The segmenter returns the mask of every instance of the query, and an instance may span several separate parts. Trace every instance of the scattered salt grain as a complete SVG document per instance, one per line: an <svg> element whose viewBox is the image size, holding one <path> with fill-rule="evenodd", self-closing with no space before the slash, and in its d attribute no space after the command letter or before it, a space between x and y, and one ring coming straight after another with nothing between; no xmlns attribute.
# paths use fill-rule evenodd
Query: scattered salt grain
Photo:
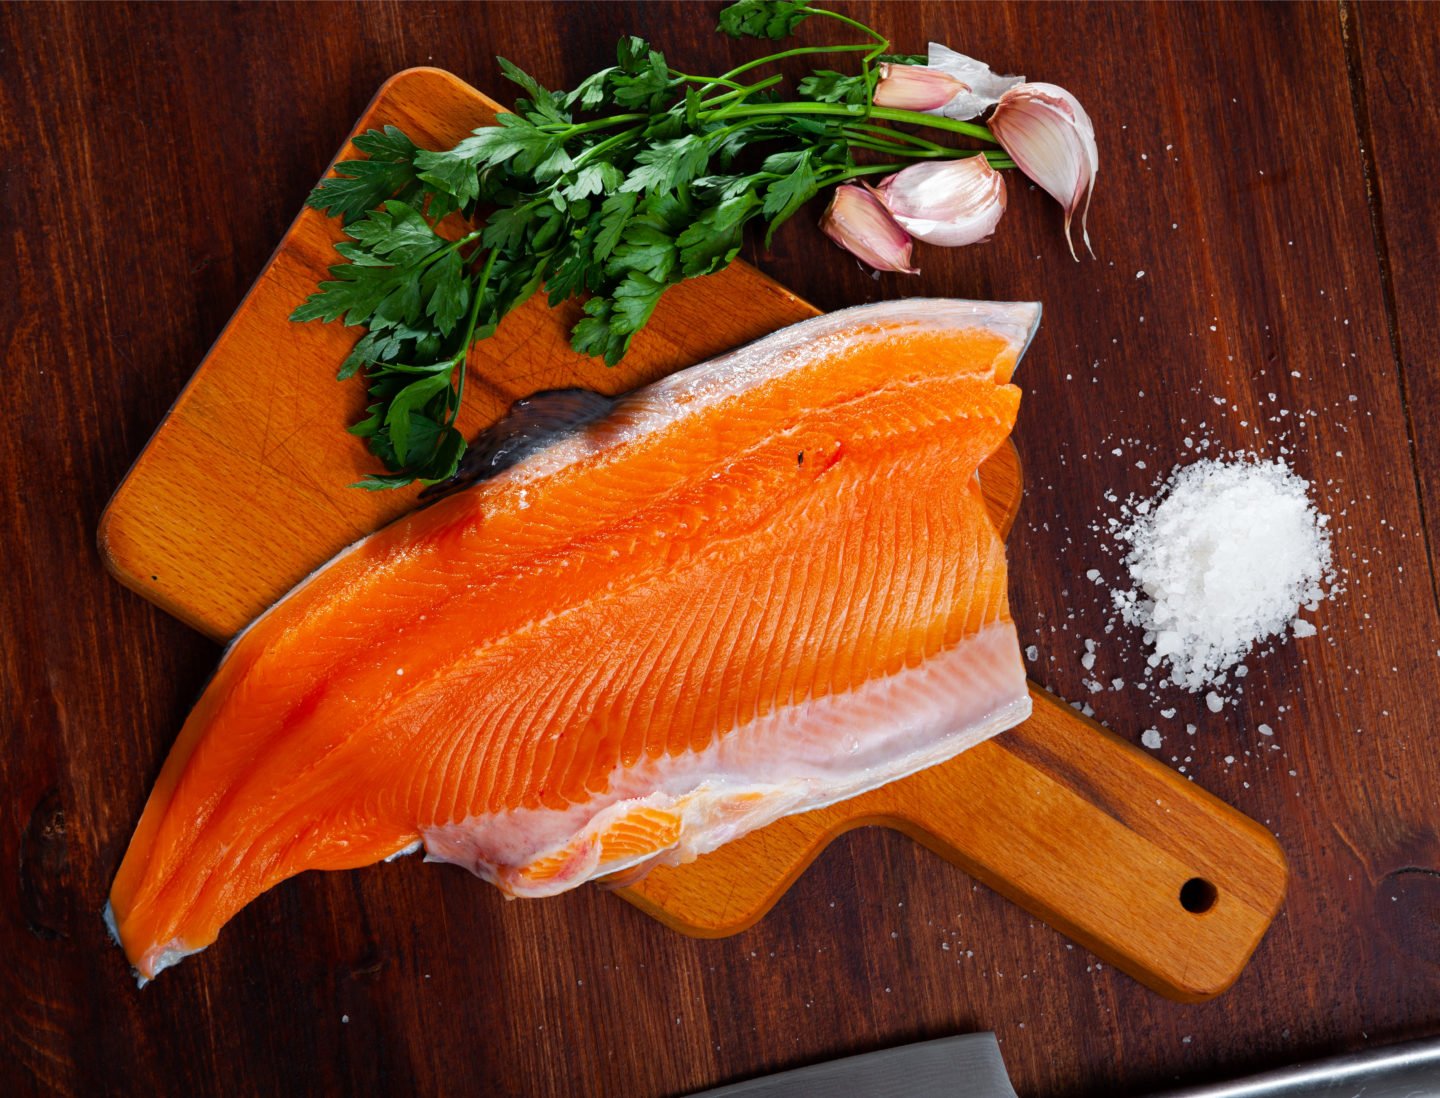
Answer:
<svg viewBox="0 0 1440 1098"><path fill-rule="evenodd" d="M1293 627L1296 636L1314 636L1315 627L1296 616L1301 607L1313 608L1326 597L1333 577L1328 517L1318 514L1309 497L1309 484L1280 460L1204 459L1174 471L1155 500L1132 501L1115 533L1129 548L1125 561L1134 588L1111 593L1124 622L1142 629L1153 650L1147 661L1152 668L1167 664L1172 682L1192 692L1219 685L1255 644ZM1224 700L1212 689L1205 700L1212 713L1221 710Z"/></svg>
<svg viewBox="0 0 1440 1098"><path fill-rule="evenodd" d="M1158 750L1162 744L1162 737L1158 729L1152 728L1146 730L1142 733L1141 740L1142 744L1147 748L1153 750Z"/></svg>
<svg viewBox="0 0 1440 1098"><path fill-rule="evenodd" d="M1262 723L1258 725L1257 730L1262 736L1273 737L1273 730L1267 723Z"/></svg>

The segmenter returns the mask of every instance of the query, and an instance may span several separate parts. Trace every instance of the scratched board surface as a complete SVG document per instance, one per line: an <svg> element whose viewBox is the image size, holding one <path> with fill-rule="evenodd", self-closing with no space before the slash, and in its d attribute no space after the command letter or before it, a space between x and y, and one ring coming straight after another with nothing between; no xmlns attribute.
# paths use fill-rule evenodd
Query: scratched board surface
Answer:
<svg viewBox="0 0 1440 1098"><path fill-rule="evenodd" d="M1439 762L1428 745L1436 711L1437 606L1425 524L1434 532L1440 428L1434 394L1435 211L1429 195L1440 125L1421 88L1440 46L1440 23L1422 6L845 5L914 51L931 38L1077 92L1098 124L1103 167L1090 222L1100 260L1073 265L1045 197L1016 182L999 234L985 248L923 253L920 279L871 278L836 256L803 215L751 262L823 309L912 292L1045 300L1046 321L1023 366L1027 410L1016 434L1030 485L1013 542L1014 607L1040 679L1066 697L1084 696L1083 638L1103 639L1103 594L1083 582L1087 569L1114 566L1089 526L1109 513L1105 493L1139 492L1203 430L1222 447L1286 445L1334 518L1347 592L1316 615L1322 636L1254 661L1246 694L1217 716L1183 695L1171 720L1132 688L1095 694L1096 712L1129 740L1156 727L1164 759L1272 829L1294 871L1286 909L1235 988L1203 1006L1169 1003L1092 958L903 836L866 828L832 846L760 925L734 938L694 942L590 890L542 904L506 904L458 871L390 866L297 882L239 921L266 948L249 963L135 995L94 917L155 772L218 650L105 575L93 542L103 506L240 300L349 125L387 75L414 64L441 65L483 88L502 87L492 56L501 52L562 87L609 63L613 38L642 31L693 71L724 71L743 47L715 36L694 4L11 6L0 9L0 103L12 135L4 175L7 292L0 300L6 355L0 671L3 802L0 944L5 946L2 1079L6 1093L380 1091L522 1094L669 1093L952 1031L995 1029L1018 1090L1032 1095L1133 1094L1440 1030ZM1101 646L1115 678L1134 675L1129 654ZM396 932L391 912L425 913Z"/></svg>

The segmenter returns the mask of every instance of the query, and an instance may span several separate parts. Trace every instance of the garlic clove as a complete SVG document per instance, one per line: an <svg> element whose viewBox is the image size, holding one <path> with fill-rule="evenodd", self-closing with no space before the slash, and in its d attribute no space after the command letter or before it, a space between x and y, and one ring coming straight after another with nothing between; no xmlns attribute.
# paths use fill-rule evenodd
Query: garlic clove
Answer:
<svg viewBox="0 0 1440 1098"><path fill-rule="evenodd" d="M983 242L992 235L1006 209L1006 189L1003 175L992 167L983 154L952 161L918 163L884 179L877 188L878 195L898 224L914 238L930 244L953 247Z"/></svg>
<svg viewBox="0 0 1440 1098"><path fill-rule="evenodd" d="M837 244L877 271L916 274L919 270L912 265L912 240L877 197L867 188L852 184L842 184L836 188L831 202L820 222L820 229Z"/></svg>
<svg viewBox="0 0 1440 1098"><path fill-rule="evenodd" d="M1072 256L1077 256L1070 231L1075 211L1081 211L1082 239L1093 258L1088 233L1088 207L1098 169L1098 150L1091 120L1075 97L1063 88L1048 83L1026 83L1005 92L987 123L991 131L1022 172L1065 207L1065 234Z"/></svg>
<svg viewBox="0 0 1440 1098"><path fill-rule="evenodd" d="M944 71L919 65L882 63L878 67L879 79L874 89L872 100L876 106L928 112L941 110L958 96L970 90L966 84Z"/></svg>

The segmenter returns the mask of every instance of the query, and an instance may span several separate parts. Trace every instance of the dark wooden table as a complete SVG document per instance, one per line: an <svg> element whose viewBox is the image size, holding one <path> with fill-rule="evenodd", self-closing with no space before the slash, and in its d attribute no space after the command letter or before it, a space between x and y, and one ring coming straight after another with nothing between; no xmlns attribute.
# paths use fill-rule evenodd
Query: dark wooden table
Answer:
<svg viewBox="0 0 1440 1098"><path fill-rule="evenodd" d="M608 63L614 38L641 32L698 72L754 49L711 34L715 5L583 4L389 5L0 6L0 337L4 336L0 604L0 1092L666 1094L919 1038L993 1028L1022 1095L1131 1094L1440 1031L1440 755L1435 745L1440 638L1432 545L1440 532L1440 332L1437 305L1440 13L1423 6L1044 6L848 5L912 51L930 38L1075 91L1096 119L1103 161L1090 227L1100 260L1074 264L1062 248L1057 208L1016 179L1008 218L987 247L923 253L923 278L870 280L801 218L752 261L824 308L908 293L1044 300L1046 320L1020 376L1028 392L1017 436L1031 484L1012 545L1014 612L1048 686L1083 698L1083 638L1103 638L1105 594L1082 576L1116 566L1092 524L1115 512L1105 493L1143 490L1203 435L1223 449L1284 447L1331 512L1346 592L1315 615L1323 633L1252 661L1245 696L1216 716L1193 696L1160 702L1129 687L1092 696L1098 715L1129 737L1158 727L1166 759L1274 830L1293 861L1288 905L1235 989L1202 1006L1163 1001L897 834L857 832L833 847L760 926L727 941L687 941L598 889L512 905L459 870L411 862L290 881L244 911L214 948L138 994L98 918L111 878L165 751L218 652L103 574L93 543L99 513L377 85L401 67L433 63L504 95L492 54L503 53L560 86ZM1139 656L1105 643L1099 670L1133 678Z"/></svg>

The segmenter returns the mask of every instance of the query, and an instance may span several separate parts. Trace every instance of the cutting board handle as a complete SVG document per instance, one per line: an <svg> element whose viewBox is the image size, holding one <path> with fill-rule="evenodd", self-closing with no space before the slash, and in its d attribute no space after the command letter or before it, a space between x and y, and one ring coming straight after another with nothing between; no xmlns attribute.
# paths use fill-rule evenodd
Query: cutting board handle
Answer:
<svg viewBox="0 0 1440 1098"><path fill-rule="evenodd" d="M1107 731L1049 693L1031 685L1034 713L1026 723L943 764L845 803L783 820L684 867L657 870L621 895L685 934L712 937L734 933L757 922L832 839L855 827L880 824L904 832L1130 975L1168 997L1193 1002L1217 995L1234 982L1280 907L1288 876L1283 852L1269 832L1160 762Z"/></svg>

